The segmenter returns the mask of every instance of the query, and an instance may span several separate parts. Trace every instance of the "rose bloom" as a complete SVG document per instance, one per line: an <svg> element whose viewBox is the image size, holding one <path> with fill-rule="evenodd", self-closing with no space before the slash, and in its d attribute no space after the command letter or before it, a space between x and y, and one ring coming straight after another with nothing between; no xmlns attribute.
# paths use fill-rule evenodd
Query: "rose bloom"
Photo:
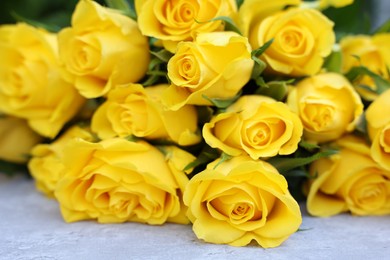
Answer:
<svg viewBox="0 0 390 260"><path fill-rule="evenodd" d="M166 84L162 84L145 88L139 84L129 84L127 85L118 86L109 92L107 99L97 110L92 117L92 130L97 133L100 138L108 138L116 136L124 137L131 135L148 139L167 139L175 142L181 145L191 145L200 142L200 135L196 134L197 128L197 113L195 107L187 104L176 111L171 111L165 110L161 102L161 96L163 92L169 86Z"/></svg>
<svg viewBox="0 0 390 260"><path fill-rule="evenodd" d="M210 22L211 19L222 16L231 16L237 11L236 0L204 0L200 1L194 0L177 0L173 1L157 0L136 0L135 5L138 16L138 21L140 29L144 35L150 36L162 41L163 47L173 53L175 52L177 44L182 41L192 41L196 35L203 32L222 31L224 27L222 21L214 21Z"/></svg>
<svg viewBox="0 0 390 260"><path fill-rule="evenodd" d="M158 149L143 141L135 142L120 138L105 139L97 144L78 139L67 145L63 152L63 159L64 169L62 178L58 181L55 191L55 197L59 202L62 215L66 222L71 222L89 219L96 219L101 223L116 223L131 221L152 224L162 224L166 222L188 223L181 199L184 187L188 181L186 174L183 170L184 166L196 159L191 154L174 147L163 148L165 155Z"/></svg>
<svg viewBox="0 0 390 260"><path fill-rule="evenodd" d="M348 72L353 66L364 66L386 79L390 81L390 75L388 69L390 66L390 33L384 33L371 36L365 35L356 35L343 37L340 44L343 60L343 71ZM377 88L373 79L367 75L363 75L356 82L357 85L363 85L371 89L373 91L358 87L356 88L363 98L372 101L378 96L375 92Z"/></svg>
<svg viewBox="0 0 390 260"><path fill-rule="evenodd" d="M311 215L324 217L330 216L349 211L355 215L384 215L390 213L390 172L383 169L370 157L370 149L363 139L360 139L354 136L347 136L338 140L337 144L340 148L339 153L326 158L322 158L312 163L310 167L310 172L315 178L309 182L309 190L307 200L307 207L308 211Z"/></svg>
<svg viewBox="0 0 390 260"><path fill-rule="evenodd" d="M260 57L268 65L267 69L269 73L289 75L290 76L298 76L313 75L319 72L324 62L324 58L330 54L335 40L335 35L333 31L333 22L319 11L312 9L307 9L289 8L289 9L281 11L269 16L252 26L248 33L248 37L253 49L257 49L272 39L275 39L271 45ZM253 21L247 21L248 24L253 24Z"/></svg>
<svg viewBox="0 0 390 260"><path fill-rule="evenodd" d="M390 96L390 90L387 90L371 103L367 109L365 114L366 118L368 134L371 141L371 154L374 160L387 170L390 170L390 102L389 104Z"/></svg>
<svg viewBox="0 0 390 260"><path fill-rule="evenodd" d="M258 160L256 161L247 156L239 156L221 163L217 160L209 164L206 169L193 177L186 187L184 195L184 202L188 207L188 216L193 224L193 230L197 237L207 242L237 246L245 246L253 240L265 248L278 246L299 228L302 220L299 206L289 192L285 178L277 172L275 168L266 162Z"/></svg>
<svg viewBox="0 0 390 260"><path fill-rule="evenodd" d="M302 124L297 114L293 113L286 104L265 96L255 95L247 95L239 98L234 104L227 108L225 112L216 115L207 123L203 126L203 136L207 144L214 148L218 148L229 155L236 156L244 153L250 155L253 159L257 159L261 157L269 157L277 155L285 155L293 153L297 148L302 135L303 129Z"/></svg>
<svg viewBox="0 0 390 260"><path fill-rule="evenodd" d="M40 136L30 128L25 120L19 118L1 115L0 116L0 160L4 160L9 162L18 163L22 164L27 162L29 158L30 151L36 144L44 139Z"/></svg>
<svg viewBox="0 0 390 260"><path fill-rule="evenodd" d="M80 0L72 16L71 27L65 28L59 32L58 39L60 56L69 78L74 81L75 86L84 97L93 98L103 96L115 85L120 84L138 82L145 74L150 60L148 40L139 30L137 23L117 10L103 7L91 0Z"/></svg>
<svg viewBox="0 0 390 260"><path fill-rule="evenodd" d="M39 144L33 147L30 154L31 158L28 162L28 166L29 172L35 181L36 188L49 197L54 197L54 191L58 181L61 177L61 173L64 169L64 166L62 162L63 150L70 140L77 138L79 138L90 141L94 139L91 133L87 130L75 125L70 128L51 143L46 144L46 143Z"/></svg>
<svg viewBox="0 0 390 260"><path fill-rule="evenodd" d="M285 9L288 6L299 6L303 0L250 0L245 0L239 8L237 17L235 17L237 24L244 36L249 36L261 22L263 20L267 17Z"/></svg>
<svg viewBox="0 0 390 260"><path fill-rule="evenodd" d="M287 102L291 109L298 113L304 127L304 138L309 141L321 143L337 139L346 132L352 132L355 128L356 124L363 112L363 105L359 96L347 79L340 74L332 73L323 73L318 75L306 78L299 82L289 93Z"/></svg>
<svg viewBox="0 0 390 260"><path fill-rule="evenodd" d="M204 97L226 99L233 98L249 80L250 78L254 62L251 58L251 49L246 37L241 36L233 32L215 32L199 34L194 42L183 42L179 43L176 54L168 61L168 76L171 81L171 86L163 93L162 102L170 109L175 111L186 104L201 105L211 105L211 102Z"/></svg>
<svg viewBox="0 0 390 260"><path fill-rule="evenodd" d="M59 66L59 61L57 55L58 50L55 35L23 23L11 25L4 25L0 27L0 110L7 114L26 119L30 127L40 135L51 138L55 137L62 128L77 112L85 101L73 86L62 78Z"/></svg>

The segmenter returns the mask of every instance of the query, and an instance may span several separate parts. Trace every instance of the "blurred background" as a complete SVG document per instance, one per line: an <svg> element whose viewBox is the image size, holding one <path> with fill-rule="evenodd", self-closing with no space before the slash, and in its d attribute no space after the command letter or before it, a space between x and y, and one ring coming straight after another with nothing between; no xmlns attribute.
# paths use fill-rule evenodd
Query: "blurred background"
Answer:
<svg viewBox="0 0 390 260"><path fill-rule="evenodd" d="M78 0L0 0L0 24L9 23L14 23L17 19L22 17L26 21L28 20L37 21L41 23L53 25L53 27L58 29L69 25L71 14ZM347 32L354 33L368 33L373 31L390 18L390 0L355 0L354 4L340 9L329 8L324 13L329 17L336 22L335 29L337 33ZM97 2L104 3L104 0L97 0Z"/></svg>

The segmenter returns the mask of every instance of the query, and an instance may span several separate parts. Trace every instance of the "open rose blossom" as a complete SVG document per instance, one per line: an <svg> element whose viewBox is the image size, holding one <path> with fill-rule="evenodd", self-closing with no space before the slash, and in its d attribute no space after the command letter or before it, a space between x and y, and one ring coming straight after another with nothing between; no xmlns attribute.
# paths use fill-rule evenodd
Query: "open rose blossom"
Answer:
<svg viewBox="0 0 390 260"><path fill-rule="evenodd" d="M360 97L346 78L339 74L333 73L324 73L306 78L301 81L294 87L290 91L287 102L293 111L298 113L304 127L304 136L306 140L319 143L335 140L345 133L353 131L359 119L363 112L363 105Z"/></svg>
<svg viewBox="0 0 390 260"><path fill-rule="evenodd" d="M165 110L161 102L161 94L168 88L168 84L162 84L145 88L139 84L130 84L118 86L109 92L107 99L96 111L92 118L91 128L102 139L116 136L125 137L131 135L138 137L143 137L150 140L157 139L166 139L182 145L192 145L200 142L200 136L196 133L198 129L197 124L197 113L195 107L191 105L186 105L175 111Z"/></svg>
<svg viewBox="0 0 390 260"><path fill-rule="evenodd" d="M93 98L105 95L114 85L128 83L134 83L141 79L145 74L147 70L150 58L148 41L146 37L141 34L135 21L113 9L103 7L91 0L80 0L72 16L72 27L62 29L59 33L58 39L60 56L69 79L73 81L76 87L82 95L88 98Z"/></svg>
<svg viewBox="0 0 390 260"><path fill-rule="evenodd" d="M88 219L95 219L101 223L116 223L131 221L152 224L162 224L166 222L189 223L186 218L181 196L188 179L182 168L195 159L194 156L184 151L179 152L165 149L166 156L156 148L143 141L135 142L120 138L105 139L97 144L78 139L67 145L63 152L63 158L64 170L55 190L55 197L59 202L63 218L67 222L71 222Z"/></svg>
<svg viewBox="0 0 390 260"><path fill-rule="evenodd" d="M143 34L161 40L164 47L171 52L175 52L178 42L183 41L192 41L198 33L205 32L222 31L224 27L222 21L209 21L215 18L222 16L231 16L237 11L236 0L176 0L172 1L160 0L136 0L135 5L138 16L138 23Z"/></svg>
<svg viewBox="0 0 390 260"><path fill-rule="evenodd" d="M389 71L390 63L390 33L381 33L372 36L368 35L352 35L345 37L340 41L340 45L343 59L342 65L343 72L347 73L353 66L365 66L373 72L390 81L390 75ZM367 75L363 75L356 80L357 90L362 96L365 99L372 101L377 97L376 91L377 87L373 79ZM358 86L363 85L364 87Z"/></svg>
<svg viewBox="0 0 390 260"><path fill-rule="evenodd" d="M249 80L251 75L254 62L251 58L251 48L246 37L241 36L233 32L215 32L199 34L194 42L181 42L178 46L177 51L173 57L168 61L168 76L171 81L171 86L163 93L162 102L170 109L175 111L186 104L201 105L212 105L208 99L214 98L225 99L233 98Z"/></svg>
<svg viewBox="0 0 390 260"><path fill-rule="evenodd" d="M63 154L63 150L70 140L77 138L80 138L89 141L93 141L94 137L88 130L77 126L73 126L67 130L54 141L51 143L41 143L33 147L30 154L31 158L28 162L28 169L35 181L36 188L49 197L54 197L54 191L58 181L61 177L64 166L62 160Z"/></svg>
<svg viewBox="0 0 390 260"><path fill-rule="evenodd" d="M193 177L186 187L184 195L184 202L188 207L188 216L193 224L193 230L197 237L207 242L219 244L229 244L235 246L243 246L248 244L253 240L265 248L278 246L299 228L302 220L299 205L289 193L286 180L274 167L263 161L255 161L247 156L239 156L221 163L217 160L209 164L206 169Z"/></svg>
<svg viewBox="0 0 390 260"><path fill-rule="evenodd" d="M18 118L14 117L6 116L0 114L0 160L3 160L16 163L22 164L26 163L29 159L29 155L32 148L37 144L43 140L43 138L35 132L28 126L27 122L23 119Z"/></svg>
<svg viewBox="0 0 390 260"><path fill-rule="evenodd" d="M259 48L272 39L274 43L259 57L267 63L267 68L269 73L281 74L293 76L300 76L313 75L319 72L324 62L324 58L330 54L335 40L335 35L333 31L333 22L319 11L311 9L290 8L269 16L262 20L248 32L248 37L251 44L254 49Z"/></svg>
<svg viewBox="0 0 390 260"><path fill-rule="evenodd" d="M56 39L56 35L26 24L21 23L12 25L0 26L0 111L10 115L26 119L30 127L36 132L45 137L54 138L66 123L74 117L84 102L84 98L82 98L74 86L63 79L60 71L59 60L57 55L58 49Z"/></svg>
<svg viewBox="0 0 390 260"><path fill-rule="evenodd" d="M373 159L383 167L390 171L390 101L390 90L388 90L383 93L370 104L366 111L366 117L368 134L371 141L371 152Z"/></svg>
<svg viewBox="0 0 390 260"><path fill-rule="evenodd" d="M237 23L240 29L244 36L255 35L254 31L265 18L274 14L284 9L289 6L297 6L301 4L302 0L249 0L245 0L239 8L238 13L238 17L236 17Z"/></svg>
<svg viewBox="0 0 390 260"><path fill-rule="evenodd" d="M229 155L236 156L244 153L250 155L253 159L257 159L261 157L266 157L291 154L296 151L303 132L302 124L297 114L293 113L286 104L265 96L255 95L241 96L235 103L226 109L226 112L220 113L215 116L207 123L203 126L203 135L207 144L214 148L218 148Z"/></svg>
<svg viewBox="0 0 390 260"><path fill-rule="evenodd" d="M307 209L310 214L323 217L330 216L349 211L353 214L358 215L382 215L390 213L390 172L382 168L371 158L370 149L363 139L352 136L346 136L336 141L336 145L340 147L339 153L327 158L322 158L312 163L310 169L310 173L314 178L309 182L309 186L307 202Z"/></svg>

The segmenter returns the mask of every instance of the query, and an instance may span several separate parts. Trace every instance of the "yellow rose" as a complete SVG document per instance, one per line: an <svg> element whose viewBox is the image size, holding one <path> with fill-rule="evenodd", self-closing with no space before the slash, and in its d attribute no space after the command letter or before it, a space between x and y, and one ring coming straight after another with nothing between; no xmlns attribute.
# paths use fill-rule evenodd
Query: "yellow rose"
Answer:
<svg viewBox="0 0 390 260"><path fill-rule="evenodd" d="M173 1L157 0L136 0L135 3L138 19L139 27L143 34L161 40L164 47L174 54L178 42L185 41L192 41L198 33L206 32L219 31L223 31L223 25L221 21L217 21L209 22L210 20L220 16L231 16L237 11L236 0L204 0L200 1L192 0L177 0Z"/></svg>
<svg viewBox="0 0 390 260"><path fill-rule="evenodd" d="M229 155L236 156L244 153L250 155L253 159L257 159L261 157L269 157L277 155L286 155L295 152L302 135L303 129L302 124L297 114L291 112L287 105L265 96L253 95L241 96L234 104L227 108L226 112L218 114L212 118L210 122L205 124L203 128L203 136L207 144L214 148L218 148Z"/></svg>
<svg viewBox="0 0 390 260"><path fill-rule="evenodd" d="M310 214L323 217L330 216L349 211L353 214L358 215L382 215L390 213L390 172L380 168L376 162L374 162L370 156L370 149L363 140L353 136L348 136L336 141L340 147L340 152L328 158L322 158L312 163L310 167L310 173L317 177L310 182L309 191L307 199L307 209Z"/></svg>
<svg viewBox="0 0 390 260"><path fill-rule="evenodd" d="M214 32L210 33L199 34L194 42L183 42L179 43L176 54L168 61L168 76L171 81L171 85L163 94L162 101L170 109L175 111L186 104L203 105L212 105L205 97L226 99L234 97L250 79L251 74L254 62L251 58L251 49L246 37L241 36L233 32Z"/></svg>
<svg viewBox="0 0 390 260"><path fill-rule="evenodd" d="M60 56L66 70L70 74L70 78L74 81L75 86L84 97L93 98L105 95L112 87L118 84L133 83L141 79L146 73L150 58L148 41L146 37L142 35L136 22L120 13L119 11L103 7L97 3L90 0L81 0L77 5L72 17L72 27L66 28L60 31L58 38Z"/></svg>
<svg viewBox="0 0 390 260"><path fill-rule="evenodd" d="M0 115L0 159L3 160L15 163L19 163L22 164L27 162L29 158L30 151L33 147L35 145L40 142L43 138L34 132L28 125L25 120L19 118L11 117L7 117L3 115Z"/></svg>
<svg viewBox="0 0 390 260"><path fill-rule="evenodd" d="M364 35L347 36L341 39L340 44L343 60L343 72L348 72L353 67L362 65L371 70L371 71L380 75L384 78L390 80L390 75L388 69L390 66L390 33L384 33L372 36ZM366 90L366 89L357 87L358 92L366 99L372 101L378 96L374 92L377 88L373 79L368 76L364 75L355 83L366 86L372 89L373 91Z"/></svg>
<svg viewBox="0 0 390 260"><path fill-rule="evenodd" d="M351 4L355 1L353 0L319 0L319 7L322 9L328 8L330 6L338 8L346 6Z"/></svg>
<svg viewBox="0 0 390 260"><path fill-rule="evenodd" d="M211 243L222 244L229 244L235 246L243 246L248 244L253 240L265 248L278 246L299 228L302 220L299 206L289 192L285 178L278 173L276 169L266 162L253 160L246 156L238 156L217 165L219 160L210 163L205 170L194 176L187 185L184 195L184 202L188 207L188 216L193 224L193 230L197 237Z"/></svg>
<svg viewBox="0 0 390 260"><path fill-rule="evenodd" d="M166 222L188 223L181 205L181 196L184 186L188 181L182 169L172 170L172 167L186 165L195 159L190 153L183 157L184 151L177 153L168 151L165 156L158 149L143 141L133 142L119 138L105 139L98 143L92 143L79 139L72 142L64 149L63 156L64 169L62 178L58 181L55 191L55 196L59 202L63 218L67 222L71 222L88 219L96 219L101 223L115 223L131 221L153 224L162 224Z"/></svg>
<svg viewBox="0 0 390 260"><path fill-rule="evenodd" d="M200 142L200 135L196 134L197 128L197 113L194 106L188 105L182 107L176 111L169 111L165 110L161 102L161 95L168 86L167 84L162 84L145 88L138 84L130 84L128 85L118 86L109 92L107 101L100 106L92 117L92 129L102 139L116 136L125 137L131 135L148 139L169 139L181 145L191 145Z"/></svg>
<svg viewBox="0 0 390 260"><path fill-rule="evenodd" d="M290 8L269 16L255 25L248 35L250 43L254 49L259 48L272 39L274 40L270 47L259 57L264 60L268 66L267 68L270 73L283 74L293 76L298 76L313 75L319 72L322 66L325 57L329 55L335 42L335 35L333 31L333 22L319 11L312 9L304 9Z"/></svg>
<svg viewBox="0 0 390 260"><path fill-rule="evenodd" d="M15 25L4 25L0 27L0 110L8 114L26 119L31 128L42 136L54 138L62 128L77 112L84 102L84 100L73 86L62 78L58 62L57 51L56 36L45 31L25 24L20 23Z"/></svg>
<svg viewBox="0 0 390 260"><path fill-rule="evenodd" d="M304 127L304 138L309 141L321 143L337 139L345 133L353 131L359 118L363 112L363 105L361 99L347 79L340 74L332 73L325 73L303 79L289 93L287 102L292 110L298 113Z"/></svg>
<svg viewBox="0 0 390 260"><path fill-rule="evenodd" d="M387 170L390 170L390 104L389 102L390 98L390 90L386 90L371 103L367 109L365 114L366 118L368 134L371 141L371 154L374 160Z"/></svg>
<svg viewBox="0 0 390 260"><path fill-rule="evenodd" d="M238 12L237 23L240 29L244 36L249 36L256 26L263 20L267 17L278 12L282 10L288 6L296 6L301 4L302 0L271 0L273 1L267 0L245 0L240 7Z"/></svg>
<svg viewBox="0 0 390 260"><path fill-rule="evenodd" d="M31 152L31 158L28 163L28 168L31 175L35 180L35 184L37 189L49 197L54 197L54 191L57 183L61 176L61 172L65 169L62 162L63 150L70 140L77 138L79 138L90 141L93 141L93 137L89 131L78 126L73 126L64 133L53 142L49 144L39 144L34 147Z"/></svg>

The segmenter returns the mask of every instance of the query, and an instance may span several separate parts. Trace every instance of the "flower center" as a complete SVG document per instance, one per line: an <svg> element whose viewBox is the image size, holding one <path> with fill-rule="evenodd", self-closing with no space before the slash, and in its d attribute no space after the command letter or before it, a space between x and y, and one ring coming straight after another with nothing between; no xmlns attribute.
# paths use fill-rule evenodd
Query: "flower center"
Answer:
<svg viewBox="0 0 390 260"><path fill-rule="evenodd" d="M196 64L195 66L196 61L195 61L193 56L187 56L180 62L182 62L181 66L179 68L179 72L183 80L190 80L196 73Z"/></svg>
<svg viewBox="0 0 390 260"><path fill-rule="evenodd" d="M144 100L136 95L132 95L128 97L134 100L127 100L128 103L121 104L122 113L120 115L121 119L117 122L121 122L124 128L128 129L129 133L133 133L134 134L139 135L147 129L148 125L148 107Z"/></svg>
<svg viewBox="0 0 390 260"><path fill-rule="evenodd" d="M230 215L231 218L234 219L240 219L245 218L252 209L252 206L247 203L245 203L241 202L243 203L238 203L235 205L234 206L232 211Z"/></svg>
<svg viewBox="0 0 390 260"><path fill-rule="evenodd" d="M252 124L244 125L245 132L244 139L246 144L252 146L263 146L268 144L278 139L285 131L286 127L283 121L279 119L275 118L266 118L260 122L256 122Z"/></svg>
<svg viewBox="0 0 390 260"><path fill-rule="evenodd" d="M74 48L72 57L69 57L69 62L68 64L74 69L76 74L79 74L88 73L93 70L99 65L101 57L99 50L81 40L76 40L75 43L75 50Z"/></svg>
<svg viewBox="0 0 390 260"><path fill-rule="evenodd" d="M196 14L195 10L193 6L187 3L182 3L176 7L174 7L174 16L176 21L188 23L186 22L193 22Z"/></svg>
<svg viewBox="0 0 390 260"><path fill-rule="evenodd" d="M302 34L301 29L294 26L286 26L281 32L277 34L276 38L279 45L281 49L285 52L290 53L295 53L293 54L299 53L304 49L305 41L305 40Z"/></svg>
<svg viewBox="0 0 390 260"><path fill-rule="evenodd" d="M199 8L197 1L183 1L177 0L175 1L166 1L161 8L162 12L159 20L163 25L162 30L168 34L173 35L183 35L189 32L185 32L195 23Z"/></svg>
<svg viewBox="0 0 390 260"><path fill-rule="evenodd" d="M196 50L191 47L187 46L182 48L168 61L168 76L171 81L174 85L187 88L188 91L193 92L200 80L200 72L201 74L200 66L196 57Z"/></svg>
<svg viewBox="0 0 390 260"><path fill-rule="evenodd" d="M332 106L326 104L310 103L305 105L303 113L303 120L309 128L311 128L316 131L324 131L337 122L334 122L335 108Z"/></svg>
<svg viewBox="0 0 390 260"><path fill-rule="evenodd" d="M382 207L382 206L385 202L386 198L385 194L386 194L385 188L383 183L373 183L371 184L365 185L365 186L357 191L356 190L356 194L354 197L354 202L360 207L367 210L374 210Z"/></svg>

